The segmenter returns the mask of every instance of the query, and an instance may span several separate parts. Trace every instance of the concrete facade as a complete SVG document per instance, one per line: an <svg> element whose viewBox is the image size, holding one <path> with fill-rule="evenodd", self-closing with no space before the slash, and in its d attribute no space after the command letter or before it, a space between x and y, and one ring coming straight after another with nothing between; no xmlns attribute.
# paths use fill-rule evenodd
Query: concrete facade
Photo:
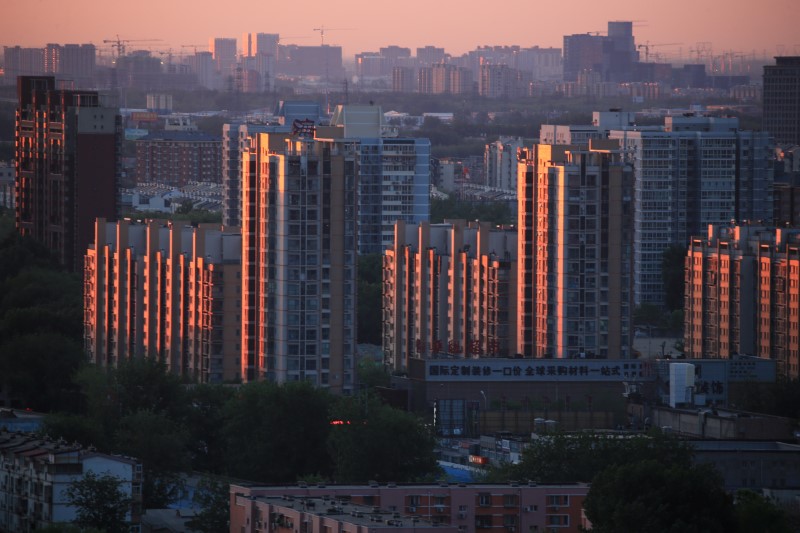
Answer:
<svg viewBox="0 0 800 533"><path fill-rule="evenodd" d="M195 227L158 220L106 222L103 218L97 220L95 242L86 250L84 276L84 347L91 362L101 366L115 366L126 359L151 357L164 362L169 372L199 383L221 383L241 380L241 372L239 368L240 332L239 292L241 287L241 236L237 227L232 231L210 224Z"/></svg>
<svg viewBox="0 0 800 533"><path fill-rule="evenodd" d="M589 488L587 484L543 485L515 483L503 484L470 484L404 485L372 483L358 486L318 486L250 487L231 484L231 530L248 532L263 531L286 531L297 526L306 533L325 533L337 529L348 533L381 531L388 526L397 531L429 530L433 526L445 531L472 532L483 529L494 529L507 532L540 531L578 532L582 526L588 526L582 512L582 504Z"/></svg>
<svg viewBox="0 0 800 533"><path fill-rule="evenodd" d="M76 518L76 509L68 503L65 492L73 482L90 472L99 475L113 475L119 479L121 491L133 500L127 518L133 527L137 527L141 510L142 465L133 458L96 453L93 449L83 449L79 445L39 438L32 434L12 433L0 428L0 530L27 533L58 523L70 522Z"/></svg>

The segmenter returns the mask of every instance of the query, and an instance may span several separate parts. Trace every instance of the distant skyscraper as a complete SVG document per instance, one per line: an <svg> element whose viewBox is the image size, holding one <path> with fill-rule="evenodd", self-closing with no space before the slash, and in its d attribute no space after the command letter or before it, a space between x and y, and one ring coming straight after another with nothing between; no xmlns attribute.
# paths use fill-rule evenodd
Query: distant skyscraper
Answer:
<svg viewBox="0 0 800 533"><path fill-rule="evenodd" d="M134 141L136 149L136 183L156 183L182 187L191 182L208 182L221 183L222 157L221 141L219 137L196 131L156 131Z"/></svg>
<svg viewBox="0 0 800 533"><path fill-rule="evenodd" d="M415 79L414 73L414 69L410 67L404 67L398 66L393 68L392 73L392 89L394 92L407 93L414 92L416 88L414 83Z"/></svg>
<svg viewBox="0 0 800 533"><path fill-rule="evenodd" d="M764 65L763 84L763 129L771 133L778 144L785 144L800 145L800 56L792 57L776 57L776 65Z"/></svg>
<svg viewBox="0 0 800 533"><path fill-rule="evenodd" d="M587 147L548 145L535 145L530 152L520 152L518 192L517 314L517 353L527 357L546 358L591 357L632 358L633 259L630 244L633 233L633 172L631 166L623 162L617 141L595 140Z"/></svg>
<svg viewBox="0 0 800 533"><path fill-rule="evenodd" d="M234 75L234 70L237 60L237 42L235 38L212 38L210 42L209 50L212 54L216 71L223 79L223 85L225 79Z"/></svg>
<svg viewBox="0 0 800 533"><path fill-rule="evenodd" d="M505 64L492 64L483 62L480 66L480 73L478 90L480 95L489 98L512 98L517 96L519 92L519 72Z"/></svg>
<svg viewBox="0 0 800 533"><path fill-rule="evenodd" d="M94 222L97 217L117 218L117 186L121 130L121 121L117 109L103 106L97 92L56 90L54 77L23 77L18 78L18 103L15 132L16 196L16 223L19 233L33 237L52 250L63 266L72 271L82 270L84 253L94 236Z"/></svg>
<svg viewBox="0 0 800 533"><path fill-rule="evenodd" d="M429 66L446 61L447 55L444 48L435 47L430 45L416 49L416 56L418 67Z"/></svg>
<svg viewBox="0 0 800 533"><path fill-rule="evenodd" d="M577 81L579 73L583 71L593 71L600 74L602 81L612 81L617 82L633 80L633 65L639 59L632 31L633 23L628 21L610 21L608 25L607 35L577 34L564 36L564 50L563 77L564 81Z"/></svg>
<svg viewBox="0 0 800 533"><path fill-rule="evenodd" d="M6 84L16 84L18 76L35 76L45 74L44 48L22 48L18 46L12 47L5 46L4 49L4 74L3 79L6 80Z"/></svg>

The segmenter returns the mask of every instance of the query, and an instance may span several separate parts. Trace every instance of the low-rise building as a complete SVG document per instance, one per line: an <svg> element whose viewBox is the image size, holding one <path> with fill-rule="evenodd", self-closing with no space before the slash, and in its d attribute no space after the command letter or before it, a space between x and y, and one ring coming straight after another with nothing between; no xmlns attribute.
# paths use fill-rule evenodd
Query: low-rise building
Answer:
<svg viewBox="0 0 800 533"><path fill-rule="evenodd" d="M0 428L0 531L26 533L45 528L53 524L74 521L78 509L68 503L66 492L71 484L90 472L99 476L112 475L119 479L121 491L132 500L130 509L126 518L131 525L131 531L138 527L141 505L142 465L134 458L98 453L91 448L85 449L79 445L39 438L35 435L12 432Z"/></svg>
<svg viewBox="0 0 800 533"><path fill-rule="evenodd" d="M385 484L309 486L301 482L296 486L274 486L268 487L231 485L231 506L230 523L231 531L252 532L302 531L306 533L337 531L351 533L377 532L389 527L396 531L419 531L436 527L439 532L473 532L484 528L507 532L532 532L541 531L576 532L586 525L581 508L589 488L587 484L538 485L534 483L482 484Z"/></svg>

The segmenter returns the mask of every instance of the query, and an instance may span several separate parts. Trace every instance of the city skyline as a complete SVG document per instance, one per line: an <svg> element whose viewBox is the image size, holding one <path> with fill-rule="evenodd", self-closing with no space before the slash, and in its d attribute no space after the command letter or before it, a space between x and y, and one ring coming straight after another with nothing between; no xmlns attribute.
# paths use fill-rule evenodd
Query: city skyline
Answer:
<svg viewBox="0 0 800 533"><path fill-rule="evenodd" d="M215 37L240 37L247 32L280 33L283 43L319 45L323 27L325 44L342 46L346 59L361 51L373 51L391 44L413 48L429 45L444 47L450 54L459 55L478 46L505 45L562 47L564 35L605 32L607 20L633 20L637 44L649 44L669 58L690 60L699 48L711 47L715 53L733 52L757 58L800 54L800 39L793 30L793 18L780 15L792 12L792 0L765 0L757 9L749 9L740 1L706 0L700 13L697 2L682 0L654 5L630 0L611 0L602 4L583 1L566 15L555 8L539 14L536 6L522 0L509 0L503 10L486 10L484 5L465 6L450 2L433 3L413 0L403 3L404 9L381 9L361 0L351 0L338 4L336 11L320 0L307 0L301 17L290 9L277 11L269 4L235 0L219 12L211 11L211 2L176 0L168 3L143 0L134 4L100 4L94 0L77 0L67 3L56 0L39 0L32 3L48 13L48 25L20 25L32 4L15 1L1 9L0 30L4 46L40 47L48 43L92 43L99 47L111 45L103 40L126 40L161 39L141 43L141 47L163 50L171 48L174 54L207 48L209 39ZM197 13L209 13L201 19Z"/></svg>

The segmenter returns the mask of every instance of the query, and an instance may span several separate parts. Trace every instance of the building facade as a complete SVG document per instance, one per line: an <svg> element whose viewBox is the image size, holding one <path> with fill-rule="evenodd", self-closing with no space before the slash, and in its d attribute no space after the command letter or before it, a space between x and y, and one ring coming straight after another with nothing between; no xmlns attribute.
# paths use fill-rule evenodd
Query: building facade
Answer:
<svg viewBox="0 0 800 533"><path fill-rule="evenodd" d="M61 441L53 441L46 437L0 429L0 531L28 533L76 520L77 509L69 504L65 493L72 483L88 473L114 476L120 481L119 488L131 501L126 518L133 531L138 529L141 512L142 465L135 459L120 456L103 454Z"/></svg>
<svg viewBox="0 0 800 533"><path fill-rule="evenodd" d="M239 364L240 345L241 237L237 229L231 232L214 225L184 226L161 220L107 222L101 218L96 221L96 238L86 252L84 270L84 349L90 361L97 365L113 367L128 359L150 357L164 363L169 372L199 383L235 382L241 379Z"/></svg>
<svg viewBox="0 0 800 533"><path fill-rule="evenodd" d="M763 128L770 133L778 144L800 144L800 55L791 57L775 57L776 65L764 65L763 80Z"/></svg>
<svg viewBox="0 0 800 533"><path fill-rule="evenodd" d="M392 245L394 238L394 223L400 219L408 223L418 223L428 219L429 213L431 172L430 167L431 142L424 138L398 138L395 130L385 125L382 109L378 106L346 105L336 107L330 125L340 128L344 139L354 143L359 156L358 200L358 254L381 253L385 248Z"/></svg>
<svg viewBox="0 0 800 533"><path fill-rule="evenodd" d="M222 143L219 137L208 135L200 132L184 131L161 131L136 140L136 182L165 184L177 187L181 187L191 182L221 182L222 158Z"/></svg>
<svg viewBox="0 0 800 533"><path fill-rule="evenodd" d="M633 236L633 168L624 162L617 142L593 141L588 148L563 145L535 145L530 151L520 152L518 187L518 294L517 353L527 357L567 357L632 358L633 258L630 242Z"/></svg>
<svg viewBox="0 0 800 533"><path fill-rule="evenodd" d="M384 252L383 285L383 345L386 364L394 371L407 372L413 358L427 359L448 356L456 358L501 357L513 356L517 347L514 336L516 319L515 274L516 230L500 228L494 229L487 223L469 223L459 220L436 224L408 224L398 221L395 226L395 244Z"/></svg>
<svg viewBox="0 0 800 533"><path fill-rule="evenodd" d="M223 225L231 227L241 225L241 205L242 199L240 186L242 173L242 153L248 149L253 138L260 133L290 133L296 127L295 122L302 124L310 122L315 125L321 123L321 108L318 103L311 101L280 101L277 106L274 114L277 118L277 122L269 124L258 122L236 122L223 125L222 136Z"/></svg>
<svg viewBox="0 0 800 533"><path fill-rule="evenodd" d="M739 130L738 119L690 116L666 117L665 127L644 127L610 131L609 137L620 141L627 160L635 170L635 227L634 231L635 301L637 305L644 303L663 304L662 253L672 245L686 246L691 236L702 232L710 224L724 224L732 220L773 220L772 186L773 178L771 139L767 133Z"/></svg>
<svg viewBox="0 0 800 533"><path fill-rule="evenodd" d="M341 128L319 127L294 136L286 134L259 134L243 157L242 194L242 340L241 365L243 381L266 379L280 383L303 380L339 393L351 392L354 386L356 325L357 185L359 163L355 143L341 138Z"/></svg>
<svg viewBox="0 0 800 533"><path fill-rule="evenodd" d="M517 191L517 151L523 146L523 142L522 138L507 137L501 137L496 141L486 145L484 154L485 184L490 187L508 191Z"/></svg>
<svg viewBox="0 0 800 533"><path fill-rule="evenodd" d="M693 237L686 258L684 347L689 358L731 358L737 355L750 355L777 361L779 375L793 379L799 376L800 336L800 229L777 229L758 226L709 226L707 237Z"/></svg>
<svg viewBox="0 0 800 533"><path fill-rule="evenodd" d="M231 485L231 529L238 531L278 531L290 524L308 523L307 533L327 531L325 520L334 520L333 527L341 526L336 530L349 533L382 531L388 527L395 531L414 531L419 523L419 529L427 531L434 525L445 531L475 531L486 529L533 532L577 532L588 526L582 515L582 505L590 486L585 484L551 485L519 483L497 484L416 484L402 485L373 483L369 485L257 487ZM270 516L284 516L280 524L270 523ZM279 506L284 510L272 515ZM329 511L326 516L321 516L323 510ZM324 497L323 503L315 501Z"/></svg>
<svg viewBox="0 0 800 533"><path fill-rule="evenodd" d="M52 250L61 264L69 270L80 271L83 255L93 238L95 217L116 218L118 169L121 138L121 121L117 109L103 106L98 92L57 90L54 76L32 77L23 76L18 79L18 103L15 131L15 159L16 189L15 193L16 225L20 233L34 238Z"/></svg>

